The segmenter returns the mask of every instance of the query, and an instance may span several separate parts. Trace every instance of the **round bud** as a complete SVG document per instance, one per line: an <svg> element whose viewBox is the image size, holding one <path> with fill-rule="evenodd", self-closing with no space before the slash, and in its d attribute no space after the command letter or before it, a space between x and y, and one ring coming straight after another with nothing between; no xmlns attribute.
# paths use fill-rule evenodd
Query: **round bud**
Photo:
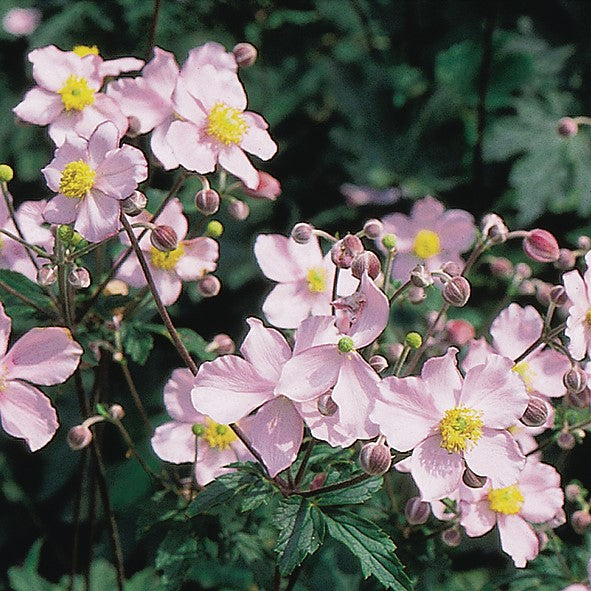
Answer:
<svg viewBox="0 0 591 591"><path fill-rule="evenodd" d="M121 420L125 415L125 412L122 406L118 404L112 404L109 409L109 413L113 419L117 420Z"/></svg>
<svg viewBox="0 0 591 591"><path fill-rule="evenodd" d="M466 467L463 473L462 478L463 483L470 488L477 489L481 488L485 485L487 481L487 477L478 475L470 469L471 468Z"/></svg>
<svg viewBox="0 0 591 591"><path fill-rule="evenodd" d="M591 393L589 388L585 387L579 392L571 391L567 390L566 396L565 396L567 404L572 408L583 409L588 407L590 403L591 399Z"/></svg>
<svg viewBox="0 0 591 591"><path fill-rule="evenodd" d="M199 423L194 423L191 428L192 432L195 436L199 437L204 435L206 431L206 427L203 425Z"/></svg>
<svg viewBox="0 0 591 591"><path fill-rule="evenodd" d="M370 239L377 239L382 234L383 230L383 224L380 220L376 219L370 219L365 222L363 229L365 236Z"/></svg>
<svg viewBox="0 0 591 591"><path fill-rule="evenodd" d="M576 440L574 436L570 432L566 431L562 431L559 435L557 439L557 444L561 449L566 450L572 450L576 444Z"/></svg>
<svg viewBox="0 0 591 591"><path fill-rule="evenodd" d="M576 263L576 257L575 253L571 250L566 248L559 248L559 257L554 263L554 267L559 270L564 271L573 269Z"/></svg>
<svg viewBox="0 0 591 591"><path fill-rule="evenodd" d="M444 544L450 547L456 547L460 545L461 541L461 532L458 526L453 526L441 532L441 539Z"/></svg>
<svg viewBox="0 0 591 591"><path fill-rule="evenodd" d="M442 290L442 295L445 302L455 307L461 307L466 304L470 296L471 290L470 285L466 278L462 276L455 276L445 283Z"/></svg>
<svg viewBox="0 0 591 591"><path fill-rule="evenodd" d="M228 208L228 213L235 219L241 221L245 220L249 216L250 210L248 204L243 201L237 200L239 199L234 199L229 203Z"/></svg>
<svg viewBox="0 0 591 591"><path fill-rule="evenodd" d="M73 228L69 225L65 224L62 224L57 227L56 232L57 237L64 243L69 243L72 238L74 234Z"/></svg>
<svg viewBox="0 0 591 591"><path fill-rule="evenodd" d="M520 422L529 427L538 427L543 425L547 420L549 412L548 407L546 402L540 398L533 396L531 396L525 411L520 419Z"/></svg>
<svg viewBox="0 0 591 591"><path fill-rule="evenodd" d="M13 179L14 175L14 171L13 170L9 165L5 164L0 164L0 182L9 182Z"/></svg>
<svg viewBox="0 0 591 591"><path fill-rule="evenodd" d="M567 390L576 393L578 393L585 389L587 385L587 376L584 370L579 365L575 365L568 369L563 376L563 383Z"/></svg>
<svg viewBox="0 0 591 591"><path fill-rule="evenodd" d="M258 53L256 48L252 44L243 42L244 43L239 43L234 46L233 52L236 62L239 67L248 67L252 66L255 62L257 58Z"/></svg>
<svg viewBox="0 0 591 591"><path fill-rule="evenodd" d="M68 282L76 289L84 289L89 287L91 283L91 279L89 271L85 268L81 267L76 267L71 269L68 275Z"/></svg>
<svg viewBox="0 0 591 591"><path fill-rule="evenodd" d="M381 265L377 256L372 251L364 251L354 257L351 263L351 274L359 280L365 271L371 279L376 279L381 271Z"/></svg>
<svg viewBox="0 0 591 591"><path fill-rule="evenodd" d="M410 273L409 279L413 286L421 288L425 288L428 287L434 283L431 273L427 270L425 266L421 264L416 265Z"/></svg>
<svg viewBox="0 0 591 591"><path fill-rule="evenodd" d="M385 371L388 367L388 361L384 356L380 355L374 355L369 358L368 362L371 367L378 373Z"/></svg>
<svg viewBox="0 0 591 591"><path fill-rule="evenodd" d="M171 226L165 225L159 225L153 229L150 236L151 244L158 250L162 252L170 252L174 250L178 247L178 237L176 231Z"/></svg>
<svg viewBox="0 0 591 591"><path fill-rule="evenodd" d="M496 277L505 279L510 278L513 274L514 270L513 263L508 259L504 257L492 257L489 262L491 273Z"/></svg>
<svg viewBox="0 0 591 591"><path fill-rule="evenodd" d="M235 349L235 344L229 335L221 333L214 336L211 342L206 345L205 350L208 352L215 352L219 355L223 355L230 354L234 353Z"/></svg>
<svg viewBox="0 0 591 591"><path fill-rule="evenodd" d="M83 425L76 425L70 429L67 435L67 442L69 446L72 450L78 450L82 449L86 447L91 443L92 439L92 434L91 430L87 427Z"/></svg>
<svg viewBox="0 0 591 591"><path fill-rule="evenodd" d="M57 267L51 264L45 264L38 269L37 276L37 283L42 286L49 286L55 283L57 279Z"/></svg>
<svg viewBox="0 0 591 591"><path fill-rule="evenodd" d="M441 269L444 272L453 277L461 275L462 271L462 267L457 263L453 261L447 261L442 264Z"/></svg>
<svg viewBox="0 0 591 591"><path fill-rule="evenodd" d="M584 534L588 530L591 525L591 516L588 511L578 510L573 513L571 517L571 525L574 531L579 534Z"/></svg>
<svg viewBox="0 0 591 591"><path fill-rule="evenodd" d="M332 416L337 412L338 408L337 404L333 400L330 392L326 392L320 396L317 400L317 407L320 414L324 416Z"/></svg>
<svg viewBox="0 0 591 591"><path fill-rule="evenodd" d="M309 490L315 490L323 486L326 480L328 473L326 472L323 472L316 474L313 478L309 486Z"/></svg>
<svg viewBox="0 0 591 591"><path fill-rule="evenodd" d="M419 333L415 332L410 332L406 335L404 343L406 347L413 349L417 349L421 347L423 341L422 337Z"/></svg>
<svg viewBox="0 0 591 591"><path fill-rule="evenodd" d="M396 247L396 236L393 234L389 233L382 236L381 242L385 249L390 251L395 249Z"/></svg>
<svg viewBox="0 0 591 591"><path fill-rule="evenodd" d="M572 502L576 502L580 498L581 494L581 488L578 484L570 483L565 488L565 496L568 501Z"/></svg>
<svg viewBox="0 0 591 591"><path fill-rule="evenodd" d="M482 217L481 226L483 237L487 239L490 244L499 244L505 242L509 233L509 231L502 218L494 213L490 213Z"/></svg>
<svg viewBox="0 0 591 591"><path fill-rule="evenodd" d="M301 222L296 224L295 224L291 232L291 237L296 243L301 244L305 244L309 242L313 235L314 227L310 224Z"/></svg>
<svg viewBox="0 0 591 591"><path fill-rule="evenodd" d="M561 307L567 304L569 300L568 296L565 289L562 285L556 285L551 288L549 294L549 298L552 303L557 307Z"/></svg>
<svg viewBox="0 0 591 591"><path fill-rule="evenodd" d="M569 117L563 117L558 121L557 128L557 132L560 136L565 137L571 137L575 136L578 132L578 124L573 118Z"/></svg>
<svg viewBox="0 0 591 591"><path fill-rule="evenodd" d="M354 351L355 347L354 342L352 338L348 336L344 336L339 339L337 346L339 352L344 353L348 353Z"/></svg>
<svg viewBox="0 0 591 591"><path fill-rule="evenodd" d="M361 467L367 474L374 475L382 475L388 471L392 462L390 450L387 446L381 443L368 443L363 446L360 452L359 459Z"/></svg>
<svg viewBox="0 0 591 591"><path fill-rule="evenodd" d="M426 523L431 513L430 504L420 499L421 498L416 496L409 499L406 504L404 512L407 522L411 525L421 525Z"/></svg>
<svg viewBox="0 0 591 591"><path fill-rule="evenodd" d="M584 235L582 235L578 237L577 242L577 247L582 250L586 251L591 250L591 237Z"/></svg>
<svg viewBox="0 0 591 591"><path fill-rule="evenodd" d="M543 263L550 263L558 260L560 255L560 250L557 242L554 236L548 231L541 229L534 229L525 237L522 244L525 254L535 261Z"/></svg>
<svg viewBox="0 0 591 591"><path fill-rule="evenodd" d="M348 234L342 239L337 241L333 246L330 252L333 263L338 267L342 269L349 269L354 258L357 255L365 250L360 238L354 235Z"/></svg>
<svg viewBox="0 0 591 591"><path fill-rule="evenodd" d="M224 229L222 223L217 220L211 220L207 225L205 234L210 237L216 239L222 236Z"/></svg>
<svg viewBox="0 0 591 591"><path fill-rule="evenodd" d="M420 287L412 286L407 292L407 296L409 300L412 304L419 304L426 299L427 295L424 289Z"/></svg>
<svg viewBox="0 0 591 591"><path fill-rule="evenodd" d="M203 189L197 192L195 196L195 207L204 215L209 216L214 214L219 210L220 202L220 197L216 190L210 189Z"/></svg>
<svg viewBox="0 0 591 591"><path fill-rule="evenodd" d="M141 192L136 190L128 197L120 202L120 206L123 212L130 217L134 217L138 215L144 211L147 205L147 198L145 194Z"/></svg>
<svg viewBox="0 0 591 591"><path fill-rule="evenodd" d="M561 507L549 521L545 522L545 525L550 528L553 529L560 526L565 524L567 520L566 514Z"/></svg>
<svg viewBox="0 0 591 591"><path fill-rule="evenodd" d="M198 280L197 285L199 292L202 296L207 298L216 296L219 292L221 288L221 282L216 276L208 274Z"/></svg>
<svg viewBox="0 0 591 591"><path fill-rule="evenodd" d="M475 337L475 330L473 325L468 321L460 319L451 319L446 322L445 327L447 338L454 345L462 346L466 344Z"/></svg>

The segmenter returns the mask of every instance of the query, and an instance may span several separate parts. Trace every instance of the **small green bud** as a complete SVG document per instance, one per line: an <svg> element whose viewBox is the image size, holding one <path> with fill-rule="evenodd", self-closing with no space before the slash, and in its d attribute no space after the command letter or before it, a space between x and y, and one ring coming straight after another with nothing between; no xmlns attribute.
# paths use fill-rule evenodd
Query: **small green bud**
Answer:
<svg viewBox="0 0 591 591"><path fill-rule="evenodd" d="M223 234L224 228L221 222L217 220L211 220L207 225L206 231L206 235L213 238L219 238Z"/></svg>
<svg viewBox="0 0 591 591"><path fill-rule="evenodd" d="M9 165L5 164L0 164L0 182L8 182L12 180L14 176L14 172L13 170Z"/></svg>
<svg viewBox="0 0 591 591"><path fill-rule="evenodd" d="M73 232L70 239L70 244L75 247L80 248L84 247L88 244L86 240L76 231L73 231Z"/></svg>
<svg viewBox="0 0 591 591"><path fill-rule="evenodd" d="M396 245L396 237L394 234L388 233L389 234L385 234L382 238L382 244L387 250L391 250L395 249Z"/></svg>
<svg viewBox="0 0 591 591"><path fill-rule="evenodd" d="M416 332L409 332L405 338L405 346L409 347L413 349L418 349L422 344L422 338L420 334Z"/></svg>
<svg viewBox="0 0 591 591"><path fill-rule="evenodd" d="M348 353L355 350L354 343L352 338L347 336L342 336L338 342L338 348L339 352L344 353Z"/></svg>
<svg viewBox="0 0 591 591"><path fill-rule="evenodd" d="M57 234L60 240L65 243L69 244L74 234L74 231L72 227L66 224L63 224L57 227Z"/></svg>
<svg viewBox="0 0 591 591"><path fill-rule="evenodd" d="M204 435L206 430L205 426L199 423L196 423L192 425L192 433L198 437Z"/></svg>

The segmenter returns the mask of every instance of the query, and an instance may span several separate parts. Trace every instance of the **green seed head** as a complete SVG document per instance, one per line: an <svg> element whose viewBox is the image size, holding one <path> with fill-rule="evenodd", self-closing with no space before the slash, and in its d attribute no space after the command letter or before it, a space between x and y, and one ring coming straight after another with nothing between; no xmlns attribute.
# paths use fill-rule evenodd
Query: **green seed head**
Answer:
<svg viewBox="0 0 591 591"><path fill-rule="evenodd" d="M422 338L420 334L416 332L409 332L405 338L405 345L413 349L418 349L422 344Z"/></svg>
<svg viewBox="0 0 591 591"><path fill-rule="evenodd" d="M338 348L339 352L344 353L348 353L355 350L353 339L347 336L343 336L338 342Z"/></svg>

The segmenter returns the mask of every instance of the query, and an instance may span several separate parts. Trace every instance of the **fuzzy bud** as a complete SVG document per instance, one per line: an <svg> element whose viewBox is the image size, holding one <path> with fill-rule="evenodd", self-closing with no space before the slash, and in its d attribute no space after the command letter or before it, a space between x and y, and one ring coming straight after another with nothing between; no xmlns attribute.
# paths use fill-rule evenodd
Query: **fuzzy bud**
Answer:
<svg viewBox="0 0 591 591"><path fill-rule="evenodd" d="M487 477L478 475L470 469L471 468L466 467L463 473L462 478L463 483L470 488L477 489L481 488L485 485L487 481Z"/></svg>
<svg viewBox="0 0 591 591"><path fill-rule="evenodd" d="M330 391L321 395L317 400L317 406L319 413L323 416L332 416L337 412L338 408L337 404L334 401L331 396L331 392Z"/></svg>
<svg viewBox="0 0 591 591"><path fill-rule="evenodd" d="M349 269L354 258L357 255L364 251L364 247L359 237L349 234L342 239L336 242L331 249L331 259L336 266L342 269Z"/></svg>
<svg viewBox="0 0 591 591"><path fill-rule="evenodd" d="M543 263L550 263L558 260L560 255L560 250L557 242L554 236L548 231L541 229L534 229L528 233L522 244L525 254L535 261Z"/></svg>
<svg viewBox="0 0 591 591"><path fill-rule="evenodd" d="M589 388L585 387L579 392L567 391L565 398L568 405L573 408L582 409L586 408L589 406L591 399L591 393Z"/></svg>
<svg viewBox="0 0 591 591"><path fill-rule="evenodd" d="M42 286L49 286L55 283L57 279L57 267L51 264L45 264L38 269L37 276L37 283Z"/></svg>
<svg viewBox="0 0 591 591"><path fill-rule="evenodd" d="M550 289L549 296L550 301L557 307L561 307L567 304L569 300L566 291L562 285L556 285Z"/></svg>
<svg viewBox="0 0 591 591"><path fill-rule="evenodd" d="M433 284L434 281L431 274L423 264L419 264L415 267L414 267L410 273L410 281L414 287L425 288Z"/></svg>
<svg viewBox="0 0 591 591"><path fill-rule="evenodd" d="M197 285L199 292L202 296L207 298L216 296L219 292L221 288L221 282L216 276L208 274L198 280Z"/></svg>
<svg viewBox="0 0 591 591"><path fill-rule="evenodd" d="M210 237L216 239L222 236L224 229L223 224L217 220L211 220L207 225L205 235Z"/></svg>
<svg viewBox="0 0 591 591"><path fill-rule="evenodd" d="M365 236L370 239L377 239L382 234L383 230L383 224L380 220L376 219L370 219L365 222L363 229Z"/></svg>
<svg viewBox="0 0 591 591"><path fill-rule="evenodd" d="M371 367L378 373L385 371L388 367L388 361L384 356L380 355L374 355L369 358L368 362Z"/></svg>
<svg viewBox="0 0 591 591"><path fill-rule="evenodd" d="M513 274L514 270L513 263L508 259L504 257L492 257L489 262L491 273L496 277L505 279L510 278Z"/></svg>
<svg viewBox="0 0 591 591"><path fill-rule="evenodd" d="M565 248L559 248L559 257L554 263L554 267L559 270L563 271L567 271L573 269L576 263L576 254L572 250Z"/></svg>
<svg viewBox="0 0 591 591"><path fill-rule="evenodd" d="M561 449L566 450L572 450L576 444L576 440L573 434L568 431L562 431L557 439L557 444Z"/></svg>
<svg viewBox="0 0 591 591"><path fill-rule="evenodd" d="M460 545L461 541L461 532L458 526L453 526L441 532L441 539L443 543L449 547L456 547Z"/></svg>
<svg viewBox="0 0 591 591"><path fill-rule="evenodd" d="M584 370L579 365L575 365L565 372L563 379L563 383L567 390L571 392L578 393L584 390L587 385L587 376Z"/></svg>
<svg viewBox="0 0 591 591"><path fill-rule="evenodd" d="M463 269L459 264L453 261L447 261L442 264L441 269L444 272L453 277L461 275Z"/></svg>
<svg viewBox="0 0 591 591"><path fill-rule="evenodd" d="M404 343L406 347L413 349L417 349L421 347L423 341L422 337L419 333L415 332L410 332L406 335Z"/></svg>
<svg viewBox="0 0 591 591"><path fill-rule="evenodd" d="M462 276L457 276L452 278L444 284L442 291L442 295L445 302L454 307L461 307L466 304L470 296L471 290L469 282Z"/></svg>
<svg viewBox="0 0 591 591"><path fill-rule="evenodd" d="M539 280L534 280L535 294L536 299L542 306L547 307L550 303L550 291L553 286L546 282Z"/></svg>
<svg viewBox="0 0 591 591"><path fill-rule="evenodd" d="M235 45L233 49L233 53L237 64L240 67L248 67L252 66L255 62L257 58L258 53L256 48L252 44L243 42Z"/></svg>
<svg viewBox="0 0 591 591"><path fill-rule="evenodd" d="M242 221L249 217L250 211L248 204L243 201L236 199L230 202L228 206L228 212L235 220Z"/></svg>
<svg viewBox="0 0 591 591"><path fill-rule="evenodd" d="M14 175L14 171L13 170L9 165L5 164L0 164L0 182L9 182L13 179Z"/></svg>
<svg viewBox="0 0 591 591"><path fill-rule="evenodd" d="M578 124L573 118L569 117L563 117L558 121L557 128L557 132L560 136L565 137L571 137L575 136L578 132Z"/></svg>
<svg viewBox="0 0 591 591"><path fill-rule="evenodd" d="M509 233L509 231L502 218L496 214L490 213L482 217L481 226L483 236L492 244L499 244L505 242Z"/></svg>
<svg viewBox="0 0 591 591"><path fill-rule="evenodd" d="M576 502L581 496L582 491L580 486L574 483L569 483L565 488L565 496L568 501L572 502Z"/></svg>
<svg viewBox="0 0 591 591"><path fill-rule="evenodd" d="M214 336L211 342L206 345L205 350L208 352L214 352L220 355L225 355L234 353L235 349L235 344L229 335L221 333Z"/></svg>
<svg viewBox="0 0 591 591"><path fill-rule="evenodd" d="M117 420L121 420L125 416L125 412L122 406L118 404L112 404L109 409L109 413L113 419Z"/></svg>
<svg viewBox="0 0 591 591"><path fill-rule="evenodd" d="M391 251L395 249L396 247L396 236L393 234L390 233L383 235L381 241L383 246L386 250Z"/></svg>
<svg viewBox="0 0 591 591"><path fill-rule="evenodd" d="M409 525L421 525L426 523L431 513L431 511L429 503L421 500L420 497L415 496L409 499L406 504L404 512L407 521Z"/></svg>
<svg viewBox="0 0 591 591"><path fill-rule="evenodd" d="M475 330L473 325L468 321L460 319L451 319L446 322L445 327L447 338L452 344L462 346L466 344L475 337Z"/></svg>
<svg viewBox="0 0 591 591"><path fill-rule="evenodd" d="M591 237L584 235L582 235L578 237L577 242L577 247L583 251L587 251L591 250Z"/></svg>
<svg viewBox="0 0 591 591"><path fill-rule="evenodd" d="M591 516L588 511L578 510L573 513L571 517L571 525L574 531L579 534L584 534L588 530L591 525Z"/></svg>
<svg viewBox="0 0 591 591"><path fill-rule="evenodd" d="M123 212L130 217L134 217L138 215L143 212L146 207L147 203L147 198L145 194L139 191L134 191L130 196L120 202L120 206Z"/></svg>
<svg viewBox="0 0 591 591"><path fill-rule="evenodd" d="M67 442L71 449L77 451L86 447L92 442L92 432L86 425L76 425L70 429L67 435Z"/></svg>
<svg viewBox="0 0 591 591"><path fill-rule="evenodd" d="M326 472L323 472L316 474L313 478L309 486L309 490L315 490L323 486L326 480L328 473Z"/></svg>
<svg viewBox="0 0 591 591"><path fill-rule="evenodd" d="M376 279L381 271L381 265L377 256L372 251L364 251L354 257L351 263L351 272L354 277L360 280L365 271L371 279Z"/></svg>
<svg viewBox="0 0 591 591"><path fill-rule="evenodd" d="M89 271L85 268L81 267L76 267L71 269L68 275L68 282L76 289L84 289L89 287L91 283L91 279Z"/></svg>
<svg viewBox="0 0 591 591"><path fill-rule="evenodd" d="M372 475L382 475L388 471L392 462L390 450L387 446L381 443L367 443L362 448L359 457L360 464L365 473Z"/></svg>
<svg viewBox="0 0 591 591"><path fill-rule="evenodd" d="M310 224L302 222L295 224L291 232L291 238L298 244L305 244L309 242L313 235L314 227Z"/></svg>
<svg viewBox="0 0 591 591"><path fill-rule="evenodd" d="M533 396L531 396L527 406L520 420L523 424L529 427L538 427L543 425L547 420L549 412L548 407L546 402L540 398Z"/></svg>
<svg viewBox="0 0 591 591"><path fill-rule="evenodd" d="M220 202L220 197L217 191L210 188L206 189L203 189L197 192L195 196L195 206L203 215L208 216L215 214L219 210Z"/></svg>
<svg viewBox="0 0 591 591"><path fill-rule="evenodd" d="M409 300L412 304L419 304L425 300L427 296L426 292L425 292L424 288L413 286L407 292L407 296Z"/></svg>
<svg viewBox="0 0 591 591"><path fill-rule="evenodd" d="M152 246L158 250L164 252L170 252L176 249L178 245L178 237L176 231L171 226L165 225L159 225L152 230L150 238Z"/></svg>

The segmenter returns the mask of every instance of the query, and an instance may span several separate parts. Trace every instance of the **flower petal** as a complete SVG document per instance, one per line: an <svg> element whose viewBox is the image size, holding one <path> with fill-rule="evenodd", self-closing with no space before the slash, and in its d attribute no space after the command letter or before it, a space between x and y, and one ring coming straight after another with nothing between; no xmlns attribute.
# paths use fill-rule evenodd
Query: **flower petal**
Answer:
<svg viewBox="0 0 591 591"><path fill-rule="evenodd" d="M197 412L192 404L191 395L191 391L193 387L194 377L188 368L178 368L173 371L171 376L165 385L163 396L166 409L169 415L178 422L191 423L191 424L204 419L203 415Z"/></svg>
<svg viewBox="0 0 591 591"><path fill-rule="evenodd" d="M512 515L498 514L498 525L502 547L505 552L511 556L516 567L520 568L524 568L528 560L533 560L537 555L539 551L539 542L534 530L519 514Z"/></svg>
<svg viewBox="0 0 591 591"><path fill-rule="evenodd" d="M192 430L192 424L190 423L171 421L157 427L151 439L151 444L154 451L162 460L177 464L194 461L196 452L196 437Z"/></svg>

